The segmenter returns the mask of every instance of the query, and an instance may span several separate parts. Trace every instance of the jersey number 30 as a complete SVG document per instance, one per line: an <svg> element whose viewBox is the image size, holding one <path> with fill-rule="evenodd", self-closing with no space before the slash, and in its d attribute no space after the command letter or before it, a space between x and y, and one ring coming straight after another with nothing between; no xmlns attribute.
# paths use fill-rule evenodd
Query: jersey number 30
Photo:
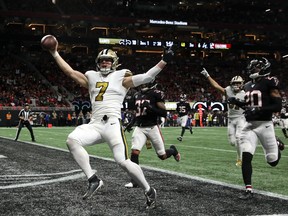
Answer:
<svg viewBox="0 0 288 216"><path fill-rule="evenodd" d="M248 102L249 103L251 107L262 107L262 95L261 91L257 90L254 90L250 92L246 92L245 98L246 102Z"/></svg>

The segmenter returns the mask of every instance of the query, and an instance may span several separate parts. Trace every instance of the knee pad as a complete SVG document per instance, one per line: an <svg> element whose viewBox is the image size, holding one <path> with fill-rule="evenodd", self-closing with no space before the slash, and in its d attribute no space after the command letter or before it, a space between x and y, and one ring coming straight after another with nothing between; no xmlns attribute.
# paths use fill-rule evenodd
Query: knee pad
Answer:
<svg viewBox="0 0 288 216"><path fill-rule="evenodd" d="M278 162L279 163L281 156L281 154L279 150L278 157L274 154L270 154L266 156L267 163L271 166L273 167L277 166ZM278 158L277 159L277 160L274 159ZM272 161L274 162L269 162Z"/></svg>
<svg viewBox="0 0 288 216"><path fill-rule="evenodd" d="M71 136L68 136L67 141L66 139L66 144L67 146L70 150L77 145L79 145L79 142Z"/></svg>
<svg viewBox="0 0 288 216"><path fill-rule="evenodd" d="M277 155L273 153L274 154L267 154L266 157L266 161L269 163L271 163L277 160L278 158L278 156Z"/></svg>

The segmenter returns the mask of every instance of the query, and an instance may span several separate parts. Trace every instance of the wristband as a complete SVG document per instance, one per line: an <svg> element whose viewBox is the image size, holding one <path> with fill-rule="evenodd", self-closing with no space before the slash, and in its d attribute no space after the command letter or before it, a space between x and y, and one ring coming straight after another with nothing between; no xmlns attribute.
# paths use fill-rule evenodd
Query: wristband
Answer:
<svg viewBox="0 0 288 216"><path fill-rule="evenodd" d="M56 51L50 54L54 57L53 58L59 57L57 56L60 56L58 52L59 51Z"/></svg>

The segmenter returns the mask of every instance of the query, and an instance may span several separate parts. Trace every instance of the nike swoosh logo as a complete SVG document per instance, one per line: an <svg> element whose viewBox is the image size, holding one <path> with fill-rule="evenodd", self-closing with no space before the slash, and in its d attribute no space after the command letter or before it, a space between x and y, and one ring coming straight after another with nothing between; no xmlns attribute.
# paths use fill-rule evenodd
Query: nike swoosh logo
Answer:
<svg viewBox="0 0 288 216"><path fill-rule="evenodd" d="M266 127L266 128L270 127L270 125L264 127Z"/></svg>
<svg viewBox="0 0 288 216"><path fill-rule="evenodd" d="M117 123L115 123L110 123L110 125L113 125Z"/></svg>

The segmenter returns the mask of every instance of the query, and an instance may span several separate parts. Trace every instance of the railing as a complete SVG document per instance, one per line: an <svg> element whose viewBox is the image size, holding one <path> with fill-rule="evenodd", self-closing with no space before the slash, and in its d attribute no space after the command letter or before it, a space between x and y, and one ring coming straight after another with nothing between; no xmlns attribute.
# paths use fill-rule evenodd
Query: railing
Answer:
<svg viewBox="0 0 288 216"><path fill-rule="evenodd" d="M75 107L74 106L68 107L47 107L41 106L39 107L31 107L31 110L34 111L55 111L53 110L58 111L74 111L75 109ZM10 111L15 110L19 110L23 109L23 106L0 106L0 110L5 110L7 111L12 110Z"/></svg>

